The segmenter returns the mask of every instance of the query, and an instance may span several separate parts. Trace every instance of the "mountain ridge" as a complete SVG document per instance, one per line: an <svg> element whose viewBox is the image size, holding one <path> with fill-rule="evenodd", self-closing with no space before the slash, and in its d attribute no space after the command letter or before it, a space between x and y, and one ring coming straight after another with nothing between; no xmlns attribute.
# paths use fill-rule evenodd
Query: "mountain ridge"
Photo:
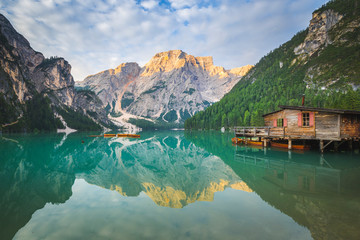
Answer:
<svg viewBox="0 0 360 240"><path fill-rule="evenodd" d="M252 66L248 65L241 68L226 70L222 67L214 66L212 57L195 57L186 53L181 50L171 50L155 54L145 66L141 67L136 63L123 63L114 69L110 69L88 76L81 82L76 82L77 87L93 91L99 96L113 121L123 125L130 121L135 122L139 119L155 125L181 126L186 119L199 111L204 109L220 99L221 97L233 87ZM138 121L135 125L139 125Z"/></svg>

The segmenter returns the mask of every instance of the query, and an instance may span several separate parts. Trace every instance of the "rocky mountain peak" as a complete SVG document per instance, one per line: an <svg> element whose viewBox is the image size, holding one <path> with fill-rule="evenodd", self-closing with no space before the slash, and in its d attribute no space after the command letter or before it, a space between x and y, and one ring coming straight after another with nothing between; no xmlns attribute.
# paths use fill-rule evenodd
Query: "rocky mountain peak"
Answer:
<svg viewBox="0 0 360 240"><path fill-rule="evenodd" d="M162 52L155 55L145 66L145 68L141 75L142 76L150 76L156 73L161 72L169 72L178 69L182 68L186 65L198 68L209 73L211 77L212 76L219 75L220 78L229 77L227 71L222 67L214 66L213 62L213 58L211 56L201 57L194 57L193 55L189 55L181 50L169 50L171 51Z"/></svg>
<svg viewBox="0 0 360 240"><path fill-rule="evenodd" d="M299 55L304 54L312 55L315 52L324 44L331 44L331 40L328 34L329 30L340 21L344 17L342 15L330 9L322 12L314 12L308 28L309 29L308 34L304 42L294 49L295 54Z"/></svg>
<svg viewBox="0 0 360 240"><path fill-rule="evenodd" d="M12 47L12 51L6 56L10 61L12 57L18 58L23 66L27 68L32 72L36 66L43 62L44 58L43 54L37 52L32 49L29 42L20 34L16 31L8 20L0 13L0 32L2 36L1 42L9 45ZM24 73L28 75L28 72Z"/></svg>
<svg viewBox="0 0 360 240"><path fill-rule="evenodd" d="M180 50L170 50L170 51L158 53L145 65L145 69L141 75L142 76L150 76L158 72L169 72L175 69L178 69L184 66L185 64L186 53Z"/></svg>
<svg viewBox="0 0 360 240"><path fill-rule="evenodd" d="M97 74L113 75L124 74L128 73L132 73L136 72L139 73L140 69L139 65L137 63L133 62L129 62L125 63L122 63L114 69L110 69L103 71ZM88 76L89 77L93 75Z"/></svg>
<svg viewBox="0 0 360 240"><path fill-rule="evenodd" d="M230 71L229 69L229 73L234 74L234 75L242 77L246 75L254 66L255 65L244 65L246 66L231 69Z"/></svg>

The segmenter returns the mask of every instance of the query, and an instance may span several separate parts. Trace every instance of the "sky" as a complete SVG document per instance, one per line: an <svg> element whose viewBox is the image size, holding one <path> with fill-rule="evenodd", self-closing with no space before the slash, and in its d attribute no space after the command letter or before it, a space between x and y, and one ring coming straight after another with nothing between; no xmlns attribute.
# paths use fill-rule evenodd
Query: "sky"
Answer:
<svg viewBox="0 0 360 240"><path fill-rule="evenodd" d="M229 69L250 64L255 64L265 55L290 39L295 34L308 26L313 11L325 4L328 0L163 0L159 1L153 0L0 0L0 13L7 17L18 32L22 34L30 43L34 50L42 52L46 57L55 56L63 57L72 65L72 71L75 81L81 81L87 76L107 69L114 68L125 62L136 62L141 66L145 65L156 53L176 49L180 49L189 54L196 56L213 56L214 64Z"/></svg>

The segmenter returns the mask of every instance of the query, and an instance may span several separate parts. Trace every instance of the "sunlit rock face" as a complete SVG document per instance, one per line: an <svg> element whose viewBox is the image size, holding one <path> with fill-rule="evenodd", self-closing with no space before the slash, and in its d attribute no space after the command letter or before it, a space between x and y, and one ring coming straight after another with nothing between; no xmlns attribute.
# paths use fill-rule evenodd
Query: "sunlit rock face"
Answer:
<svg viewBox="0 0 360 240"><path fill-rule="evenodd" d="M111 157L104 157L99 163L91 172L80 175L90 183L117 191L124 196L137 196L142 192L148 195L157 205L174 208L181 208L196 201L213 201L215 193L230 188L251 192L251 189L219 158L196 146L178 135L175 134L170 136L160 136L143 140L136 140L116 139L109 143L112 150ZM116 157L115 162L113 157Z"/></svg>
<svg viewBox="0 0 360 240"><path fill-rule="evenodd" d="M77 83L78 86L86 88L88 87L96 93L106 107L111 111L119 112L121 109L121 100L124 93L128 85L132 82L139 76L141 68L139 67L137 63L125 63L120 65L116 68L107 70L94 75L88 76L83 82Z"/></svg>
<svg viewBox="0 0 360 240"><path fill-rule="evenodd" d="M31 97L32 93L32 87L29 81L34 70L44 59L44 56L40 53L34 51L30 46L29 42L12 27L10 23L4 16L0 14L0 92L4 94L7 99L17 99L11 103L15 104L15 102L22 103Z"/></svg>
<svg viewBox="0 0 360 240"><path fill-rule="evenodd" d="M122 64L116 69L112 69L87 77L83 82L75 83L80 87L93 90L100 98L103 102L105 107L111 112L125 112L133 115L166 122L175 122L180 123L197 112L204 109L213 103L219 101L224 94L230 91L233 86L250 70L252 66L248 66L227 71L222 67L214 66L212 57L195 57L180 50L170 50L172 51L163 52L156 54L142 69L135 63L130 63Z"/></svg>
<svg viewBox="0 0 360 240"><path fill-rule="evenodd" d="M343 17L341 14L337 13L332 10L327 10L321 13L317 12L313 13L312 21L310 21L309 30L308 34L304 42L294 49L295 54L299 55L302 54L306 54L311 55L315 52L324 44L330 44L331 40L328 34L329 30L340 21Z"/></svg>
<svg viewBox="0 0 360 240"><path fill-rule="evenodd" d="M42 54L33 50L28 41L13 28L8 20L4 16L0 14L0 32L1 36L0 53L2 57L0 60L0 66L3 73L1 78L2 86L1 91L6 94L8 92L13 92L21 104L36 92L40 93L48 90L55 91L60 101L64 102L67 105L71 105L74 94L74 80L70 73L72 67L62 58L58 58L50 60L46 60Z"/></svg>
<svg viewBox="0 0 360 240"><path fill-rule="evenodd" d="M65 106L73 109L82 111L98 123L108 125L110 122L100 100L95 95L88 102L82 93L77 93L74 87L74 80L71 74L71 66L65 59L56 57L45 59L43 54L32 49L29 42L13 28L11 24L4 16L0 14L0 92L4 97L5 101L16 110L17 117L22 116L24 108L22 105L36 94L40 93L50 98L52 105L57 107L61 107ZM97 109L96 114L87 114L92 109Z"/></svg>
<svg viewBox="0 0 360 240"><path fill-rule="evenodd" d="M39 92L48 91L50 90L58 100L68 106L70 106L73 104L73 100L75 96L74 82L73 78L71 74L71 66L67 61L62 58L58 58L53 60L48 63L44 62L35 68L32 78L35 84L36 90Z"/></svg>

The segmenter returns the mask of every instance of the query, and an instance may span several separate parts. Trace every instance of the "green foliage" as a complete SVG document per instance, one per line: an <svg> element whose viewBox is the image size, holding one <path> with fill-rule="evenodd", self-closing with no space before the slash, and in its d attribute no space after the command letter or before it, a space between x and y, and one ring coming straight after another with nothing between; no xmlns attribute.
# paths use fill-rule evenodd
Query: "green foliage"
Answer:
<svg viewBox="0 0 360 240"><path fill-rule="evenodd" d="M116 112L112 111L110 114L110 116L117 118L118 117L122 116L122 113L120 112Z"/></svg>
<svg viewBox="0 0 360 240"><path fill-rule="evenodd" d="M168 112L164 115L164 118L166 121L173 122L177 120L177 114L175 110L172 110Z"/></svg>
<svg viewBox="0 0 360 240"><path fill-rule="evenodd" d="M185 93L191 95L196 91L194 88L189 88L189 90L186 90L182 93Z"/></svg>
<svg viewBox="0 0 360 240"><path fill-rule="evenodd" d="M56 111L62 116L69 127L75 129L82 131L96 131L101 130L101 126L85 115L79 111L75 111L68 107L64 106L63 108L57 108Z"/></svg>
<svg viewBox="0 0 360 240"><path fill-rule="evenodd" d="M84 88L80 88L79 87L75 88L75 89L77 93L82 94L88 97L91 97L96 96L95 92L89 89Z"/></svg>
<svg viewBox="0 0 360 240"><path fill-rule="evenodd" d="M222 127L245 126L260 126L264 125L262 115L268 112L274 111L278 105L285 105L291 101L296 104L305 90L305 85L303 81L305 73L305 69L298 65L291 65L291 62L295 57L293 49L303 41L308 32L304 31L294 36L292 40L284 44L264 57L256 64L255 69L250 71L248 75L242 80L227 94L218 102L209 107L204 111L197 113L191 118L185 121L185 128L206 129L218 129ZM280 68L280 62L284 64Z"/></svg>
<svg viewBox="0 0 360 240"><path fill-rule="evenodd" d="M0 125L12 122L16 120L16 112L15 108L8 103L2 93L0 93Z"/></svg>
<svg viewBox="0 0 360 240"><path fill-rule="evenodd" d="M132 93L126 92L125 94L124 92L123 98L121 100L121 107L124 108L128 107L133 101L134 103L134 97Z"/></svg>
<svg viewBox="0 0 360 240"><path fill-rule="evenodd" d="M57 128L57 126L62 126L62 124L59 124L59 120L56 120L53 112L50 105L50 99L39 94L35 94L33 98L26 103L26 112L24 116L26 121L27 127L31 132L36 129L39 131L55 131Z"/></svg>
<svg viewBox="0 0 360 240"><path fill-rule="evenodd" d="M37 66L37 68L46 68L50 66L57 61L61 59L63 59L57 56L52 56L49 58L45 58L42 63Z"/></svg>
<svg viewBox="0 0 360 240"><path fill-rule="evenodd" d="M360 4L359 0L331 0L325 4L320 8L317 10L313 12L318 13L320 13L326 10L334 10L334 11L346 16L349 17L352 15L354 15L359 14L360 10Z"/></svg>
<svg viewBox="0 0 360 240"><path fill-rule="evenodd" d="M165 87L165 85L156 85L158 86L154 86L148 90L142 93L143 94L149 94L155 92L159 89L161 89Z"/></svg>
<svg viewBox="0 0 360 240"><path fill-rule="evenodd" d="M294 54L294 49L303 42L307 34L307 30L298 33L289 41L262 58L250 72L227 94L222 99L205 110L196 114L185 122L185 129L218 129L222 127L243 126L264 126L262 115L269 112L277 110L279 105L301 105L301 95L305 94L306 98L305 105L308 106L360 110L360 90L354 90L352 86L360 86L360 28L349 27L352 22L359 20L360 13L358 0L333 0L315 12L321 12L330 8L346 16L329 32L332 39L338 39L331 44L324 45L311 56L302 60Z"/></svg>

